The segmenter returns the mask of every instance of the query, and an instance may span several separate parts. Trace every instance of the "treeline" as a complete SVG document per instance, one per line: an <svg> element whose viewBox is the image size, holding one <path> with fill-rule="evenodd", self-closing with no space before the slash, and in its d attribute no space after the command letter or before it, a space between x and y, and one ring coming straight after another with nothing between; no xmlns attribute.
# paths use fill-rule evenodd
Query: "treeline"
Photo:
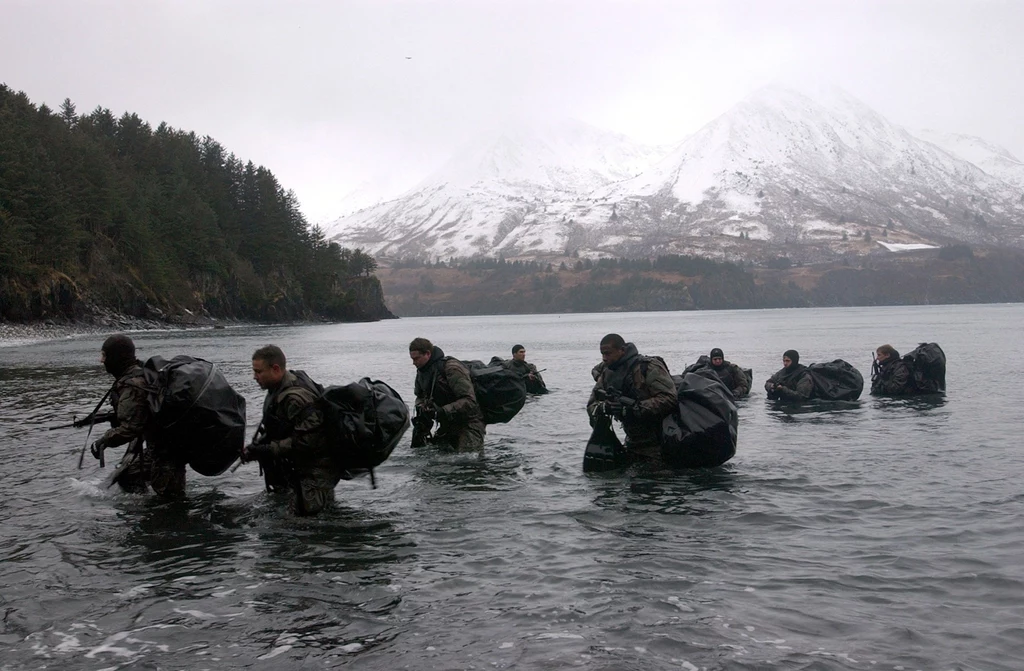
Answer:
<svg viewBox="0 0 1024 671"><path fill-rule="evenodd" d="M446 268L471 271L480 270L515 275L528 275L540 272L582 272L597 269L606 269L638 272L651 271L662 271L694 276L724 272L736 272L741 270L740 266L733 263L686 255L665 255L654 258L622 258L578 259L570 262L562 261L557 264L533 260L507 260L502 257L495 258L477 257L466 258L454 257L446 261L439 259L433 262L416 258L404 258L393 261L391 267L395 269Z"/></svg>
<svg viewBox="0 0 1024 671"><path fill-rule="evenodd" d="M0 318L77 317L91 302L138 317L197 310L210 316L277 320L319 316L336 319L375 319L388 315L375 277L376 260L359 250L343 249L306 221L293 192L285 190L269 170L238 158L213 139L160 124L154 129L136 114L115 115L102 107L81 115L69 99L56 112L45 105L34 106L25 94L0 86Z"/></svg>
<svg viewBox="0 0 1024 671"><path fill-rule="evenodd" d="M979 254L963 245L918 253L914 256L891 255L785 268L754 268L688 256L665 256L654 259L592 261L588 264L529 265L489 261L487 269L474 263L427 264L405 268L394 267L380 271L393 311L402 316L720 309L1002 302L1024 301L1024 255L1016 251L987 249Z"/></svg>

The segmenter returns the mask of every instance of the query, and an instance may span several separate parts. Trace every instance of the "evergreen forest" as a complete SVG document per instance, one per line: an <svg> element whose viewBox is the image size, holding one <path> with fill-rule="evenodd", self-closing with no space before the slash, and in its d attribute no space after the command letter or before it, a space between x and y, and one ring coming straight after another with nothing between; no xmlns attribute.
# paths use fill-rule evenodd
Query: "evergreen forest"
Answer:
<svg viewBox="0 0 1024 671"><path fill-rule="evenodd" d="M343 249L306 221L293 192L286 190L269 170L235 156L215 140L161 124L155 128L135 114L125 113L118 117L103 107L82 115L68 99L55 111L0 83L0 318L23 321L52 318L84 318L100 309L143 318L165 319L183 315L275 321L300 319L369 320L391 316L385 308L373 258L359 250Z"/></svg>

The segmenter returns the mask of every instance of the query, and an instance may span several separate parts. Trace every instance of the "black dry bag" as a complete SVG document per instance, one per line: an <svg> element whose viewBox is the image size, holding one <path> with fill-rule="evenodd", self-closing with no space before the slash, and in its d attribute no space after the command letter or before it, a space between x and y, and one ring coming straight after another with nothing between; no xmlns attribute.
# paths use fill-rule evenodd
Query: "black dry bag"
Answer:
<svg viewBox="0 0 1024 671"><path fill-rule="evenodd" d="M330 442L335 446L334 457L339 468L348 471L372 470L387 459L410 425L409 409L399 394L385 382L363 378L357 382L346 385L328 387L324 391L319 401L324 411Z"/></svg>
<svg viewBox="0 0 1024 671"><path fill-rule="evenodd" d="M612 427L611 417L601 416L595 420L592 433L585 450L583 465L584 472L601 472L621 468L629 465L629 458Z"/></svg>
<svg viewBox="0 0 1024 671"><path fill-rule="evenodd" d="M224 472L239 456L245 441L245 399L232 388L215 364L202 359L181 355L168 360L158 356L150 357L142 367L149 393L148 400L152 421L160 443L169 447L184 458L192 469L205 476L215 476Z"/></svg>
<svg viewBox="0 0 1024 671"><path fill-rule="evenodd" d="M814 383L814 389L811 398L816 398L835 401L851 401L859 398L863 390L864 382L862 374L849 363L840 359L831 362L810 364L807 368Z"/></svg>
<svg viewBox="0 0 1024 671"><path fill-rule="evenodd" d="M667 465L680 468L711 467L723 464L735 455L738 435L738 413L731 393L721 381L693 373L685 373L680 376L671 376L677 387L678 408L662 422L662 458Z"/></svg>
<svg viewBox="0 0 1024 671"><path fill-rule="evenodd" d="M946 358L942 349L937 343L921 343L917 348L903 356L903 360L909 367L912 372L913 382L917 393L932 393L945 391L945 380Z"/></svg>
<svg viewBox="0 0 1024 671"><path fill-rule="evenodd" d="M463 362L469 370L475 393L486 424L505 423L511 420L524 406L527 394L524 378L517 373L500 365L489 365L477 360Z"/></svg>

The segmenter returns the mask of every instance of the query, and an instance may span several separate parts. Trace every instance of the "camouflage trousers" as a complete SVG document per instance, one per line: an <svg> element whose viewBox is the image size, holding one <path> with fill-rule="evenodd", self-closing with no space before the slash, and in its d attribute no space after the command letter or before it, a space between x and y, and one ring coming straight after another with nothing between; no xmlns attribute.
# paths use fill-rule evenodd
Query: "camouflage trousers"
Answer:
<svg viewBox="0 0 1024 671"><path fill-rule="evenodd" d="M185 493L185 473L186 463L174 458L164 450L147 444L140 449L134 442L129 447L114 477L114 481L126 492L135 493L147 493L150 488L161 497L174 499L183 497Z"/></svg>
<svg viewBox="0 0 1024 671"><path fill-rule="evenodd" d="M335 501L335 488L341 478L340 474L336 474L330 469L322 468L308 469L309 472L300 473L290 467L272 463L261 463L267 491L280 493L288 492L291 498L290 507L296 515L305 516L316 515Z"/></svg>

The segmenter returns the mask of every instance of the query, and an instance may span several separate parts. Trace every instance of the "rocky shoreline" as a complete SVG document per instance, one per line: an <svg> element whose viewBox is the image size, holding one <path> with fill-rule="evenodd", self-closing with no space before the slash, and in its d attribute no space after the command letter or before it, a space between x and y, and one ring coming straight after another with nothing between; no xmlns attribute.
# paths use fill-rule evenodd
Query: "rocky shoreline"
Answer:
<svg viewBox="0 0 1024 671"><path fill-rule="evenodd" d="M0 346L13 346L50 340L86 336L105 336L113 333L158 330L178 330L222 327L226 325L215 319L204 317L181 316L166 320L145 319L104 311L85 320L68 320L50 319L27 323L0 321Z"/></svg>

